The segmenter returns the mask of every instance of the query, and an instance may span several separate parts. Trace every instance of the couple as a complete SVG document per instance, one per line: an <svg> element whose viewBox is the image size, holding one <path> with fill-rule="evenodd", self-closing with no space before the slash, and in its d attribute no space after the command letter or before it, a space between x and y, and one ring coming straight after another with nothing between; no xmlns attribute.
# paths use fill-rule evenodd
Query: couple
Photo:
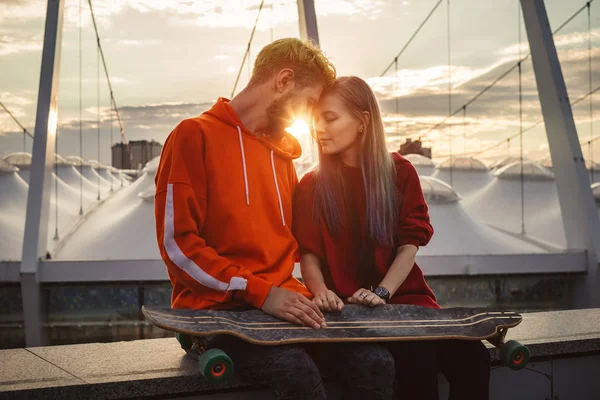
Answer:
<svg viewBox="0 0 600 400"><path fill-rule="evenodd" d="M166 140L156 176L155 212L158 244L173 286L172 308L240 309L254 307L284 320L318 329L327 329L323 311L338 311L348 302L373 307L387 302L439 307L414 259L419 246L427 244L433 232L415 167L398 154L387 152L382 120L375 96L367 84L358 77L336 77L335 68L315 45L296 39L282 39L265 46L257 56L249 85L231 100L220 98L209 111L179 123ZM327 358L339 366L329 371L342 385L344 398L391 399L395 382L399 399L438 399L437 372L443 371L451 385L451 399L488 399L489 356L482 343L453 341L273 346L256 346L227 335L214 338L213 345L226 351L236 365L236 372L271 387L278 399L326 399L320 371L327 368ZM321 163L299 183L292 160L302 154L298 141L284 131L294 117L312 114ZM291 272L300 253L303 285Z"/></svg>

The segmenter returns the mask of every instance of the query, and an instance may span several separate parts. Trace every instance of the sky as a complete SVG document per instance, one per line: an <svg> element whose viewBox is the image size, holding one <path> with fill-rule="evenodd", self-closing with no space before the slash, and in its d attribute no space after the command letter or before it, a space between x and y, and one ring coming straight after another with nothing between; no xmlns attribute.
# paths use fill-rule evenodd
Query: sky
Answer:
<svg viewBox="0 0 600 400"><path fill-rule="evenodd" d="M452 111L457 110L515 63L519 56L529 52L525 27L521 24L521 41L519 46L518 0L457 0L443 1L398 61L398 74L394 66L381 78L384 71L436 4L438 0L315 0L321 48L336 66L339 75L357 75L370 82L382 106L391 151L407 138L422 138L436 159L464 154L486 159L519 153L519 139L505 140L520 131L519 104L519 77L517 68L458 115L436 129L430 129L447 118L450 98ZM259 8L260 0L93 0L101 41L127 138L163 141L179 120L200 114L220 96L229 97ZM58 152L64 155L79 154L80 82L82 87L83 157L110 164L110 144L120 140L116 123L111 138L108 90L102 70L98 81L98 60L89 7L86 0L66 0L60 75ZM46 3L42 0L0 0L0 99L31 133L34 129ZM587 11L583 11L554 36L571 102L579 99L589 91L588 28ZM266 0L250 52L251 63L256 53L273 39L299 36L296 0ZM523 130L542 119L531 59L522 63ZM593 117L591 125L588 98L572 108L581 142L600 134L600 91L592 99ZM14 151L31 151L31 142L7 114L0 109L0 157ZM591 4L592 89L600 85L600 1ZM546 6L553 31L585 4L585 0L546 0ZM543 159L549 155L543 123L523 134L523 151L528 158ZM600 159L600 140L582 148L586 157ZM245 64L238 90L246 84L251 70ZM82 24L81 54L79 50L79 19ZM82 65L82 78L78 77L80 56ZM451 97L447 87L451 76Z"/></svg>

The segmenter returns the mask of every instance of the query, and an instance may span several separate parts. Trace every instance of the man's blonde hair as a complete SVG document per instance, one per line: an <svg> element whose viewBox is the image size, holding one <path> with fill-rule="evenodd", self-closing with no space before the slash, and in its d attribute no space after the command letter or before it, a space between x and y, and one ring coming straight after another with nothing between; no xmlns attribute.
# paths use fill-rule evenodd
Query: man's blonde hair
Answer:
<svg viewBox="0 0 600 400"><path fill-rule="evenodd" d="M265 82L282 69L289 68L294 71L296 85L300 87L317 83L323 84L325 88L329 88L335 83L336 77L336 70L332 63L327 59L323 53L313 42L305 41L295 38L285 38L274 41L263 48L256 57L250 81L250 85Z"/></svg>

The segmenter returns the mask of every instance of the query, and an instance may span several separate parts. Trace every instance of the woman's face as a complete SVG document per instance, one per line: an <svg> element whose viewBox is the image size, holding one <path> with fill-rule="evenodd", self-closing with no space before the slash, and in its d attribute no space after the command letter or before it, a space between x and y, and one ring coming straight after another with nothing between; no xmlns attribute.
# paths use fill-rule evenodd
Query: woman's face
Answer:
<svg viewBox="0 0 600 400"><path fill-rule="evenodd" d="M355 146L359 146L359 129L362 129L362 122L351 113L349 109L345 106L340 96L335 93L326 93L319 101L315 108L314 115L314 121L317 140L321 147L323 154L331 155L341 153Z"/></svg>

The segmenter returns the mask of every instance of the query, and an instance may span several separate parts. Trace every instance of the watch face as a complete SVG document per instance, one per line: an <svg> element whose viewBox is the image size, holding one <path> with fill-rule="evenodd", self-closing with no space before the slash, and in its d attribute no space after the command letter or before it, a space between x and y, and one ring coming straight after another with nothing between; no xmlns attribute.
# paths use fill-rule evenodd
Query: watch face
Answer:
<svg viewBox="0 0 600 400"><path fill-rule="evenodd" d="M389 299L389 294L388 290L382 287L377 287L376 289L375 287L374 293L378 296L384 299Z"/></svg>

